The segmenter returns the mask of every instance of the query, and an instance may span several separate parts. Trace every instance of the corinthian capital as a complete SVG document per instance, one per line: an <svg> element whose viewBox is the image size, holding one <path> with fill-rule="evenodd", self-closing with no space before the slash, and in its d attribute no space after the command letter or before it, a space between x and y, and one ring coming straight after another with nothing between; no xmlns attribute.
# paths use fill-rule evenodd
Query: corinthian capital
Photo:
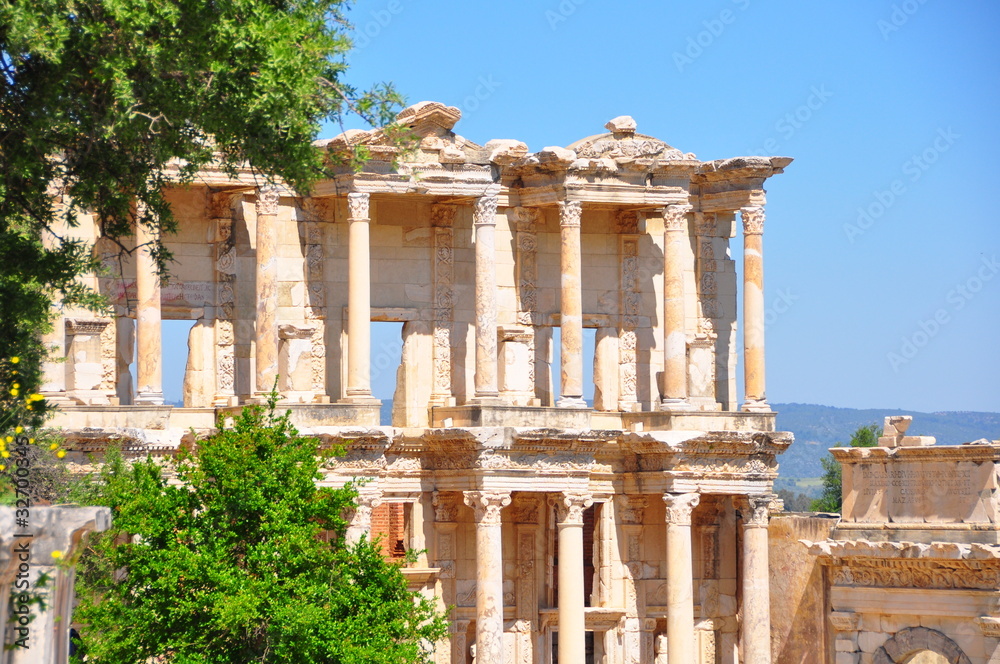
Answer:
<svg viewBox="0 0 1000 664"><path fill-rule="evenodd" d="M560 226L565 227L579 227L581 222L582 208L582 203L579 201L564 201L559 203L560 217Z"/></svg>
<svg viewBox="0 0 1000 664"><path fill-rule="evenodd" d="M668 205L663 209L664 229L666 232L677 231L683 231L687 223L687 216L694 208L690 205Z"/></svg>
<svg viewBox="0 0 1000 664"><path fill-rule="evenodd" d="M684 493L682 494L666 494L662 497L666 505L666 520L668 524L691 526L691 516L694 509L700 502L700 496L696 493Z"/></svg>
<svg viewBox="0 0 1000 664"><path fill-rule="evenodd" d="M366 528L370 523L373 510L382 504L382 490L361 492L355 499L355 503L352 509L348 509L348 521L353 524L363 524Z"/></svg>
<svg viewBox="0 0 1000 664"><path fill-rule="evenodd" d="M759 235L763 233L765 217L764 208L760 206L745 207L740 210L745 235L755 234Z"/></svg>
<svg viewBox="0 0 1000 664"><path fill-rule="evenodd" d="M594 503L592 495L586 492L578 491L565 491L560 494L550 495L549 501L556 509L557 524L562 525L583 525L583 512Z"/></svg>
<svg viewBox="0 0 1000 664"><path fill-rule="evenodd" d="M349 220L369 220L370 195L367 193L348 193L347 198L349 213Z"/></svg>
<svg viewBox="0 0 1000 664"><path fill-rule="evenodd" d="M464 496L465 503L474 510L476 525L499 526L501 522L500 511L511 503L511 496L509 492L493 491L465 491Z"/></svg>
<svg viewBox="0 0 1000 664"><path fill-rule="evenodd" d="M475 199L474 210L474 218L473 220L475 225L481 225L485 224L492 225L496 225L496 212L498 204L498 200L496 196L483 196Z"/></svg>
<svg viewBox="0 0 1000 664"><path fill-rule="evenodd" d="M772 496L768 495L749 495L743 502L743 519L745 527L767 527L769 519L769 507L772 501Z"/></svg>
<svg viewBox="0 0 1000 664"><path fill-rule="evenodd" d="M279 193L276 187L268 185L257 189L256 212L257 216L264 215L276 215L279 201Z"/></svg>

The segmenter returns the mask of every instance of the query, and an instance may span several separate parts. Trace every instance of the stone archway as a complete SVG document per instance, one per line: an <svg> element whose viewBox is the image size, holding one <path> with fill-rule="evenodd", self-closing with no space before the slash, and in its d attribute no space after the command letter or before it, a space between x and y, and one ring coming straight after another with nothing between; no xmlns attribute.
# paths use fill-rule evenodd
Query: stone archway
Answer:
<svg viewBox="0 0 1000 664"><path fill-rule="evenodd" d="M898 632L875 652L873 659L873 664L907 664L912 656L926 651L930 651L942 655L949 663L958 664L972 664L969 659L955 641L949 638L939 631L923 627L905 628Z"/></svg>

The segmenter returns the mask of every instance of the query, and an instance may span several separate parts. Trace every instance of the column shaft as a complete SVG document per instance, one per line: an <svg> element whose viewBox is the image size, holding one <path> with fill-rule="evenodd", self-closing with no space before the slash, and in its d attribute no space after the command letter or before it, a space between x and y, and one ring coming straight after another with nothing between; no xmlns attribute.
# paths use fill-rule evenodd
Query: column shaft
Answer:
<svg viewBox="0 0 1000 664"><path fill-rule="evenodd" d="M365 193L348 193L349 217L348 296L348 373L346 393L348 398L371 399L370 375L371 311L370 290L369 195Z"/></svg>
<svg viewBox="0 0 1000 664"><path fill-rule="evenodd" d="M745 399L741 410L770 412L770 408L766 401L765 390L764 311L762 238L765 215L762 206L741 208L744 231L744 274L743 311L744 367Z"/></svg>
<svg viewBox="0 0 1000 664"><path fill-rule="evenodd" d="M495 233L497 200L495 196L487 196L476 199L474 211L475 245L475 271L476 359L474 381L476 399L494 399L498 397L497 362L497 320L495 246Z"/></svg>
<svg viewBox="0 0 1000 664"><path fill-rule="evenodd" d="M255 266L257 302L255 325L255 352L256 372L255 395L259 397L270 392L274 388L278 370L277 280L277 226L278 191L271 186L258 189L256 205L256 257Z"/></svg>
<svg viewBox="0 0 1000 664"><path fill-rule="evenodd" d="M582 492L564 492L553 501L556 508L559 553L558 568L558 615L559 637L558 664L577 664L585 661L585 615L583 543L583 511L593 503L592 496Z"/></svg>
<svg viewBox="0 0 1000 664"><path fill-rule="evenodd" d="M511 503L510 493L502 492L470 491L464 494L466 504L474 509L476 525L476 664L503 664L503 592L501 523L500 510Z"/></svg>
<svg viewBox="0 0 1000 664"><path fill-rule="evenodd" d="M683 246L686 239L687 215L693 208L689 205L671 205L664 209L664 299L663 303L664 319L664 386L661 406L662 410L682 410L691 409L688 400L687 347L685 320Z"/></svg>
<svg viewBox="0 0 1000 664"><path fill-rule="evenodd" d="M667 621L668 661L672 664L694 664L695 658L692 543L691 534L691 513L699 502L699 494L665 494L664 499L667 506L666 546L667 552Z"/></svg>
<svg viewBox="0 0 1000 664"><path fill-rule="evenodd" d="M770 616L768 546L768 507L771 496L749 496L744 510L743 523L742 620L744 661L759 664L771 664L770 634Z"/></svg>
<svg viewBox="0 0 1000 664"><path fill-rule="evenodd" d="M137 393L135 402L139 404L163 405L164 400L162 386L162 342L161 319L160 280L155 259L151 251L151 243L155 243L157 237L155 232L141 221L145 215L144 210L139 208L136 233L137 252L136 275L137 307L136 317L137 321L136 339L137 343Z"/></svg>
<svg viewBox="0 0 1000 664"><path fill-rule="evenodd" d="M561 373L560 398L557 405L561 407L585 408L586 404L583 398L583 359L582 282L580 225L582 212L582 203L578 201L560 202L561 251L560 256L561 278L560 313L561 342L560 355Z"/></svg>

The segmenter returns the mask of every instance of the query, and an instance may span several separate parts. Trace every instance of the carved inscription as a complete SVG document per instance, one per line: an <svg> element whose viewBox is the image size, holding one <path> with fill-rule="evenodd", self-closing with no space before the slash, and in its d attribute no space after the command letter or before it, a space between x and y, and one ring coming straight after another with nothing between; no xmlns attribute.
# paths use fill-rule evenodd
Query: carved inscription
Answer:
<svg viewBox="0 0 1000 664"><path fill-rule="evenodd" d="M883 466L867 466L860 469L863 487L861 495L872 496L890 489L892 494L891 503L896 504L921 504L928 495L971 496L976 494L970 470L957 468L935 469L920 469L908 468L890 469Z"/></svg>

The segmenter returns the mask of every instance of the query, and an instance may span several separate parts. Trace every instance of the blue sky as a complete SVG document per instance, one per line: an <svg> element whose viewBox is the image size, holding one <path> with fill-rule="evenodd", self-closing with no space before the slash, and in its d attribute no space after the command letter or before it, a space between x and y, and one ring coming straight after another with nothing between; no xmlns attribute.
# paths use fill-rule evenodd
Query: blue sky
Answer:
<svg viewBox="0 0 1000 664"><path fill-rule="evenodd" d="M349 55L349 81L359 87L390 80L410 101L436 100L460 107L464 114L455 131L479 144L493 138L517 138L536 150L602 132L605 121L623 113L635 117L639 130L706 159L755 154L792 156L796 162L769 182L765 248L768 396L771 402L802 402L846 407L1000 411L1000 242L995 165L1000 154L1000 47L1000 3L983 1L897 0L814 2L731 0L613 3L588 0L443 3L426 0L361 0L351 11L358 47ZM393 343L376 330L375 348Z"/></svg>

